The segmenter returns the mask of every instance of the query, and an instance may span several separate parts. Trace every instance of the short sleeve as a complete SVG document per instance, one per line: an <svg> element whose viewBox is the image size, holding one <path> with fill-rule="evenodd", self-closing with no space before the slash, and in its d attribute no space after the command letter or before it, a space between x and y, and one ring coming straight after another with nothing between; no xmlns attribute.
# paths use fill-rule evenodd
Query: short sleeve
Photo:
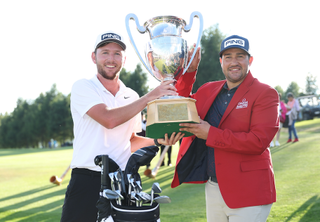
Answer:
<svg viewBox="0 0 320 222"><path fill-rule="evenodd" d="M71 108L78 112L81 116L84 116L89 109L95 105L103 103L103 101L99 95L98 91L90 80L83 79L74 83L74 84L71 91Z"/></svg>

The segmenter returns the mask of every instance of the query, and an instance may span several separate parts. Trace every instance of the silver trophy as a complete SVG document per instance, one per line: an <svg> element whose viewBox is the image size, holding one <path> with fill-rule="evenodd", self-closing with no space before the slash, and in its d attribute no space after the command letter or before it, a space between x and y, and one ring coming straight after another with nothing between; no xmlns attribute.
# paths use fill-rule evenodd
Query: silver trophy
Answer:
<svg viewBox="0 0 320 222"><path fill-rule="evenodd" d="M178 80L180 76L185 74L195 56L196 50L194 50L188 65L188 48L187 41L182 38L182 31L189 32L192 26L194 16L200 19L199 33L195 49L197 49L201 39L203 28L203 21L201 13L197 12L193 12L190 17L190 21L188 25L183 19L173 16L161 16L155 17L145 22L144 26L140 26L138 18L135 14L128 14L126 17L126 27L131 43L141 62L153 77L160 81L172 80L173 79ZM169 136L174 132L179 132L179 123L184 122L188 122L199 123L199 119L195 105L195 100L190 98L171 96L166 96L148 103L146 136L152 138L162 138L166 132ZM150 40L146 42L145 51L145 61L141 56L130 31L129 22L131 18L136 22L137 30L142 34L148 32ZM184 132L188 136L192 134Z"/></svg>

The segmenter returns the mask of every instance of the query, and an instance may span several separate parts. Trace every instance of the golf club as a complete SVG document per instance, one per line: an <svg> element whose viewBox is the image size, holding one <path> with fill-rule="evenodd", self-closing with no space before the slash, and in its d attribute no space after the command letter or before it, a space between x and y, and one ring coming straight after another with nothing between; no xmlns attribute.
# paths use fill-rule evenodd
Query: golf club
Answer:
<svg viewBox="0 0 320 222"><path fill-rule="evenodd" d="M61 184L64 178L70 169L70 164L68 167L60 177L58 177L55 175L50 178L50 182L54 184L59 185Z"/></svg>
<svg viewBox="0 0 320 222"><path fill-rule="evenodd" d="M171 199L167 196L160 196L155 198L154 197L154 201L158 203L171 203Z"/></svg>
<svg viewBox="0 0 320 222"><path fill-rule="evenodd" d="M153 202L155 192L156 193L161 193L162 191L160 187L159 183L155 182L157 183L153 183L151 191L151 201L150 206L151 206Z"/></svg>
<svg viewBox="0 0 320 222"><path fill-rule="evenodd" d="M113 200L117 199L119 198L119 194L116 192L109 189L104 189L102 193L102 196L108 199Z"/></svg>

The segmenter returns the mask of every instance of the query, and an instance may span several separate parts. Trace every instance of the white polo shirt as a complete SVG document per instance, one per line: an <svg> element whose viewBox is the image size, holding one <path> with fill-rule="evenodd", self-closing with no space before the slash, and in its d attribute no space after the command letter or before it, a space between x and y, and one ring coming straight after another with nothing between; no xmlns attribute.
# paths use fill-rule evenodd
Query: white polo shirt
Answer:
<svg viewBox="0 0 320 222"><path fill-rule="evenodd" d="M124 171L127 161L131 154L131 146L130 139L133 132L141 132L141 114L139 113L132 119L112 129L108 129L101 125L90 117L86 113L90 108L98 104L104 103L109 108L115 108L127 105L139 99L139 95L134 91L126 86L120 81L120 88L117 94L114 96L102 85L96 76L89 80L81 79L74 83L71 93L71 112L74 124L74 133L73 156L71 164L71 168L85 168L96 171L101 171L100 167L95 165L94 158L98 155L109 155Z"/></svg>

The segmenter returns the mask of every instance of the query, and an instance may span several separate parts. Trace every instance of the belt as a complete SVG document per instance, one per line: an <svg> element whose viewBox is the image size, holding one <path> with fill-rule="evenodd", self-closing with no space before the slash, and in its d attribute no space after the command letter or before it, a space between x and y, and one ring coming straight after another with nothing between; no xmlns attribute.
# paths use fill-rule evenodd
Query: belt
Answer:
<svg viewBox="0 0 320 222"><path fill-rule="evenodd" d="M80 168L75 168L72 170L72 174L80 174L92 176L96 177L100 177L101 176L101 172L89 170L90 169Z"/></svg>

